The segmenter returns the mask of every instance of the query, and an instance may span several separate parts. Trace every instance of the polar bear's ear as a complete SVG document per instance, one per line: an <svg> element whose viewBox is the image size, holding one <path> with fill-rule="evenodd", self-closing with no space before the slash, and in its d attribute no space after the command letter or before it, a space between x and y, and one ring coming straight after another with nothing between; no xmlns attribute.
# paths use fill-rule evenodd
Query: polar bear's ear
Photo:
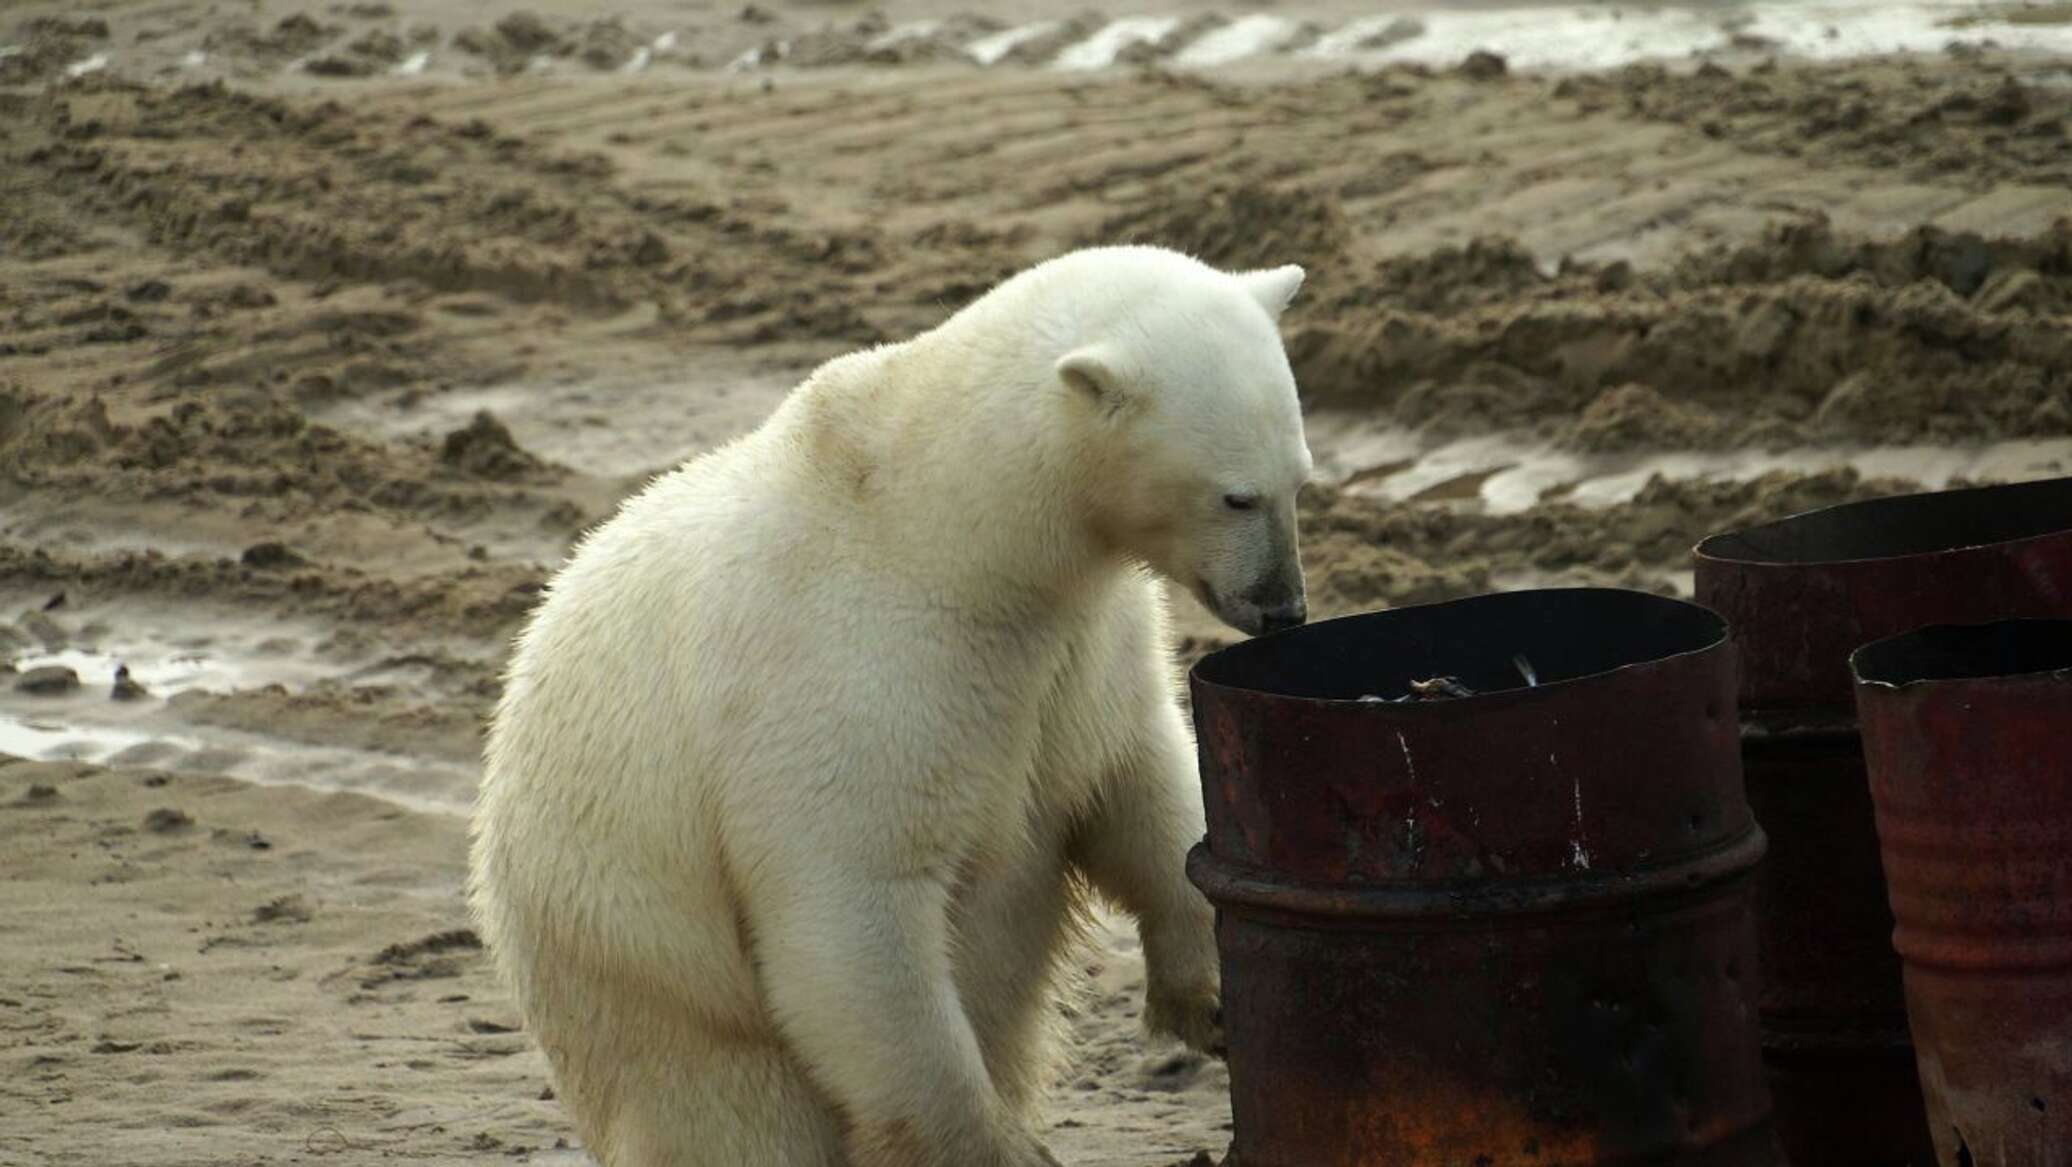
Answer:
<svg viewBox="0 0 2072 1167"><path fill-rule="evenodd" d="M1055 365L1056 374L1069 388L1082 393L1111 412L1123 405L1124 391L1114 366L1097 347L1084 347L1065 354Z"/></svg>
<svg viewBox="0 0 2072 1167"><path fill-rule="evenodd" d="M1271 317L1278 319L1304 282L1306 272L1300 265L1290 264L1275 268L1238 273L1237 278L1250 294L1258 301Z"/></svg>

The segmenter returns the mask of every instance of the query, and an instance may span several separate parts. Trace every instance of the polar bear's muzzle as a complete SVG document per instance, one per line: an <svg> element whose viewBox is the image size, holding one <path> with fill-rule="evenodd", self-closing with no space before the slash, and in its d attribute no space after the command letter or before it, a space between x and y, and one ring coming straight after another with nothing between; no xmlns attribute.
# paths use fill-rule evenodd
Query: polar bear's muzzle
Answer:
<svg viewBox="0 0 2072 1167"><path fill-rule="evenodd" d="M1298 566L1294 571L1277 571L1236 596L1225 596L1204 580L1197 582L1197 593L1214 615L1238 630L1255 637L1302 626L1307 620L1306 597Z"/></svg>
<svg viewBox="0 0 2072 1167"><path fill-rule="evenodd" d="M1256 635L1282 631L1302 626L1307 620L1306 596L1300 575L1289 578L1284 574L1278 574L1265 585L1247 594L1245 602L1257 612L1258 629L1247 629Z"/></svg>

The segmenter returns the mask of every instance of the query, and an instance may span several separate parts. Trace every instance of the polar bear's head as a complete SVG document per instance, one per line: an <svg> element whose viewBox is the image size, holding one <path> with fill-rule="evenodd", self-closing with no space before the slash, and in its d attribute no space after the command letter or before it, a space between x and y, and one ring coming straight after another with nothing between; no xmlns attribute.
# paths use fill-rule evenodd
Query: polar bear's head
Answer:
<svg viewBox="0 0 2072 1167"><path fill-rule="evenodd" d="M1306 619L1306 599L1297 541L1296 499L1311 470L1296 387L1276 321L1305 278L1299 265L1239 273L1224 273L1170 253L1137 253L1152 273L1111 283L1099 320L1088 321L1087 338L1056 362L1055 372L1068 391L1082 449L1093 456L1084 504L1099 539L1191 591L1217 618L1250 635L1296 626Z"/></svg>

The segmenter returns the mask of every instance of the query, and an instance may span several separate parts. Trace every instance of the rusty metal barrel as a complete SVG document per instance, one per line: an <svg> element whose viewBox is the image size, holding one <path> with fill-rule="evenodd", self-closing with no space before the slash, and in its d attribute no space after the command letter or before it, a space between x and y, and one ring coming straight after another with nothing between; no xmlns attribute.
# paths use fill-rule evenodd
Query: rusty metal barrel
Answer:
<svg viewBox="0 0 2072 1167"><path fill-rule="evenodd" d="M1871 789L1920 1077L1939 1161L1945 1167L2072 1167L2072 621L2008 621L1979 626L1936 626L1874 643L1853 656Z"/></svg>
<svg viewBox="0 0 2072 1167"><path fill-rule="evenodd" d="M2072 615L2072 477L2037 482L1893 497L1837 506L1706 539L1696 550L1696 600L1728 618L1741 662L1739 695L1748 799L1771 842L1757 897L1763 963L1762 1038L1779 1131L1798 1167L1925 1167L1934 1161L1910 1040L1848 664L1849 653L1871 641L1929 624Z"/></svg>
<svg viewBox="0 0 2072 1167"><path fill-rule="evenodd" d="M1748 897L1765 842L1741 791L1730 653L1722 619L1693 604L1615 588L1512 592L1337 619L1232 646L1204 658L1189 674L1209 832L1189 857L1188 873L1216 907L1234 1116L1233 1161L1243 1167L1640 1167L1779 1167L1753 1016L1758 961ZM1473 695L1393 701L1438 676L1457 678Z"/></svg>

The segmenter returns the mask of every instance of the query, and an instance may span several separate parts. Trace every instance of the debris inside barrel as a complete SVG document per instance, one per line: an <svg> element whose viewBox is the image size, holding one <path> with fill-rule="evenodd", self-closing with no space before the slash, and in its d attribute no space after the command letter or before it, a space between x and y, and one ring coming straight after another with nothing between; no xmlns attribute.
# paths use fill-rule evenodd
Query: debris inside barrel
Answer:
<svg viewBox="0 0 2072 1167"><path fill-rule="evenodd" d="M1449 676L1438 676L1423 680L1413 680L1409 683L1410 693L1392 698L1375 695L1363 695L1358 700L1368 703L1405 703L1470 697L1477 694L1457 678Z"/></svg>
<svg viewBox="0 0 2072 1167"><path fill-rule="evenodd" d="M1421 680L1413 680L1408 683L1409 692L1398 697L1387 697L1375 694L1363 695L1357 699L1363 703L1410 703L1463 698L1477 695L1477 691L1468 687L1457 677L1441 675ZM1535 668L1523 654L1515 654L1510 661L1528 687L1537 687L1539 682Z"/></svg>

